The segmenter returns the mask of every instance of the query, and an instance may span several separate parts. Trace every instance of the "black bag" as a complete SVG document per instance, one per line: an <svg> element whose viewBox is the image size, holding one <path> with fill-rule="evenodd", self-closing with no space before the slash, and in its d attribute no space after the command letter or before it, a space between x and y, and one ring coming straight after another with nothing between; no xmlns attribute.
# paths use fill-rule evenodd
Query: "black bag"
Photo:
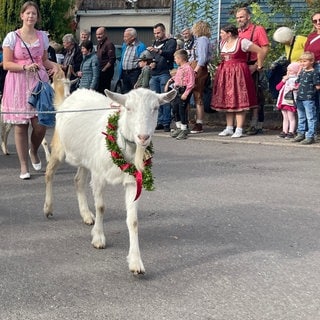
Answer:
<svg viewBox="0 0 320 320"><path fill-rule="evenodd" d="M287 100L294 100L294 97L293 90L289 90L284 96L284 99Z"/></svg>
<svg viewBox="0 0 320 320"><path fill-rule="evenodd" d="M284 98L285 102L291 105L295 105L295 99L294 95L293 90L289 90L284 96Z"/></svg>
<svg viewBox="0 0 320 320"><path fill-rule="evenodd" d="M175 88L180 96L185 92L186 88L186 86L177 86L173 87Z"/></svg>

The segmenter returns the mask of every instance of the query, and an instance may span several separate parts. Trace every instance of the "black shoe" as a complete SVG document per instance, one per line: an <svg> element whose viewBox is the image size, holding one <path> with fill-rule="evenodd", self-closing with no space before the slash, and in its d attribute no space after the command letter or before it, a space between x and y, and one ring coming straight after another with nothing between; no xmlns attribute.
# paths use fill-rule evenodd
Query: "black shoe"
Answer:
<svg viewBox="0 0 320 320"><path fill-rule="evenodd" d="M259 131L256 127L252 126L246 131L247 136L248 135L257 135Z"/></svg>
<svg viewBox="0 0 320 320"><path fill-rule="evenodd" d="M164 126L161 124L157 124L156 128L154 129L156 130L160 130L164 129Z"/></svg>
<svg viewBox="0 0 320 320"><path fill-rule="evenodd" d="M278 136L278 138L286 138L287 136L288 135L284 132L281 132Z"/></svg>
<svg viewBox="0 0 320 320"><path fill-rule="evenodd" d="M305 139L305 135L300 133L299 132L295 138L294 138L292 142L300 142L304 140Z"/></svg>
<svg viewBox="0 0 320 320"><path fill-rule="evenodd" d="M314 142L314 138L306 138L300 142L300 144L305 145L313 144Z"/></svg>
<svg viewBox="0 0 320 320"><path fill-rule="evenodd" d="M163 126L164 133L165 132L170 132L171 131L170 126L165 125L166 126Z"/></svg>

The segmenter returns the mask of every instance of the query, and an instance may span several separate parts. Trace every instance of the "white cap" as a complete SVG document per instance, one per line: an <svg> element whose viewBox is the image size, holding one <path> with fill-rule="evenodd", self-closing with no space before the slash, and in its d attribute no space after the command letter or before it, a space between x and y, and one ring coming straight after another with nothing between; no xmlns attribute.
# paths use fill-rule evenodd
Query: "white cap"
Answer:
<svg viewBox="0 0 320 320"><path fill-rule="evenodd" d="M277 42L282 43L290 43L294 35L294 34L293 30L287 27L280 27L275 31L273 35L273 39Z"/></svg>

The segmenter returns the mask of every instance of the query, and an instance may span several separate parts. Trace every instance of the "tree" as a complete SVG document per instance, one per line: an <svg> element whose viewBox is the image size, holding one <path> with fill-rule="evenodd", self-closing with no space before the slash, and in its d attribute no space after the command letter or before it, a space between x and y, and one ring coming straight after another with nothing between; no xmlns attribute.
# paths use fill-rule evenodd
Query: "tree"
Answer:
<svg viewBox="0 0 320 320"><path fill-rule="evenodd" d="M48 30L52 36L52 38L57 40L57 42L61 41L62 36L67 33L72 33L71 24L73 17L72 12L73 12L75 0L39 0L35 1L39 6L41 14L41 21L37 27L42 30ZM20 9L25 0L0 0L0 16L3 17L0 21L0 39L2 40L8 32L16 29L21 26Z"/></svg>

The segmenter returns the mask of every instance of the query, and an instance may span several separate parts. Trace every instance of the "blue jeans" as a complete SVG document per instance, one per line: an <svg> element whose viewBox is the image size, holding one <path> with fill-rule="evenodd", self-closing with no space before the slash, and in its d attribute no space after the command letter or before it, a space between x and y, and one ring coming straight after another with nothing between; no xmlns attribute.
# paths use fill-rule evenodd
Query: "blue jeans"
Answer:
<svg viewBox="0 0 320 320"><path fill-rule="evenodd" d="M154 76L151 77L149 84L151 90L156 92L158 93L162 93L164 92L164 88L167 82L170 78L170 73L165 73L167 74L162 74ZM158 124L162 124L164 126L170 126L171 122L171 107L170 103L168 103L160 106L158 116Z"/></svg>
<svg viewBox="0 0 320 320"><path fill-rule="evenodd" d="M299 134L305 134L306 139L307 138L314 138L317 122L317 114L316 110L315 101L313 100L297 100L296 103L297 103L298 121L298 128L297 130ZM306 128L308 128L308 131L306 131Z"/></svg>

